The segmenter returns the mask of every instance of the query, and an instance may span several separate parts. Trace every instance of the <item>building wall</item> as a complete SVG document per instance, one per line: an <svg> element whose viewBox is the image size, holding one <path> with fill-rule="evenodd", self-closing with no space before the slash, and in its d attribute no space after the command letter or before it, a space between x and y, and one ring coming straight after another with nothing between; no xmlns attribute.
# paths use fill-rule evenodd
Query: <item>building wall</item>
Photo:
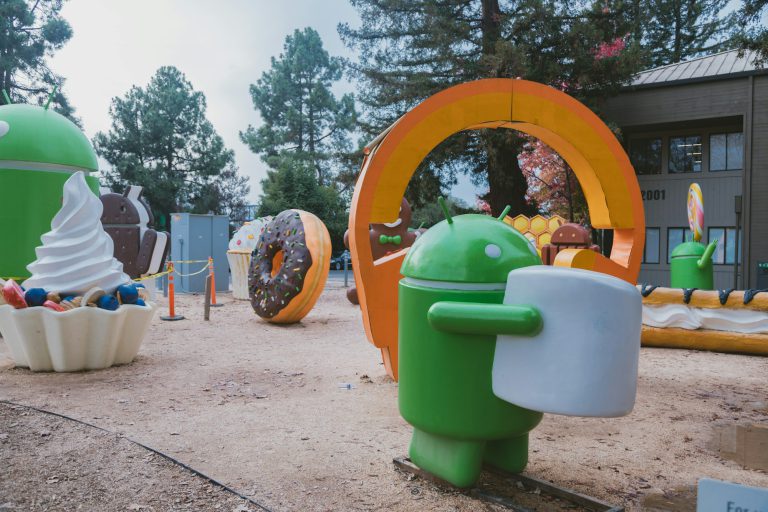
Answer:
<svg viewBox="0 0 768 512"><path fill-rule="evenodd" d="M703 135L704 152L708 153L708 134L720 131L743 130L745 139L744 171L708 172L707 157L701 173L667 174L668 146L663 151L664 174L637 176L641 188L645 193L646 226L660 228L660 264L642 264L640 281L663 285L669 285L669 266L667 262L667 227L687 227L686 197L689 184L696 181L701 185L704 197L705 211L704 243L708 227L729 227L735 225L734 196L742 195L749 211L742 221L750 223L743 232L742 246L748 267L739 269L742 277L747 270L748 286L754 287L757 261L768 261L768 75L648 88L625 92L607 102L604 108L605 117L621 127L625 146L635 136L699 133ZM719 288L733 287L733 265L715 265L715 286ZM744 177L752 183L749 191L744 190ZM738 285L742 288L745 284L741 279ZM751 96L753 80L755 94Z"/></svg>
<svg viewBox="0 0 768 512"><path fill-rule="evenodd" d="M608 100L603 109L606 118L614 121L623 128L702 119L725 117L746 114L749 99L748 92L750 80L746 77L736 79L662 87L656 87L624 92L617 96Z"/></svg>
<svg viewBox="0 0 768 512"><path fill-rule="evenodd" d="M768 75L753 76L754 84L754 95L752 105L752 120L753 125L751 147L751 184L749 237L750 245L749 257L750 277L750 287L756 287L757 263L768 261Z"/></svg>

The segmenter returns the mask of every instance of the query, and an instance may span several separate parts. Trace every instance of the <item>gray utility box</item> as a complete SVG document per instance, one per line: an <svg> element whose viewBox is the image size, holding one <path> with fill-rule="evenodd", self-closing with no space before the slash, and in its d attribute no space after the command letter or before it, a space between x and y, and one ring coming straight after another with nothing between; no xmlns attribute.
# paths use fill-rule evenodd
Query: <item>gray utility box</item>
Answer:
<svg viewBox="0 0 768 512"><path fill-rule="evenodd" d="M210 255L214 260L216 291L226 291L229 287L229 266L227 256L227 252L229 240L229 217L222 215L208 215L184 213L171 213L171 257L172 261L207 260ZM197 272L204 267L206 263L183 263L175 265L177 273L174 278L175 289L182 292L205 292L205 280L209 270L192 276L180 277L179 273L184 275Z"/></svg>
<svg viewBox="0 0 768 512"><path fill-rule="evenodd" d="M760 261L757 265L757 279L756 285L757 289L768 289L768 262Z"/></svg>

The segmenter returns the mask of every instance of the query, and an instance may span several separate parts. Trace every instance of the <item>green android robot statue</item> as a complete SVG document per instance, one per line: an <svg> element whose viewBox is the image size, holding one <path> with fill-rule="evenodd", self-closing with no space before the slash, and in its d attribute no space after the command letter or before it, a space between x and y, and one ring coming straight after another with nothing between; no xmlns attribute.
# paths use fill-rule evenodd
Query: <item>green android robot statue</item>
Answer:
<svg viewBox="0 0 768 512"><path fill-rule="evenodd" d="M0 219L0 237L3 249L0 253L0 278L24 279L30 275L25 267L35 259L35 248L41 243L40 236L50 230L50 222L61 206L63 184L76 171L92 172L98 170L97 157L88 139L77 126L56 112L37 106L22 104L0 106L0 192L1 196ZM98 194L99 180L88 176L87 181L94 193Z"/></svg>
<svg viewBox="0 0 768 512"><path fill-rule="evenodd" d="M714 283L713 264L712 257L717 245L716 239L707 246L695 241L681 243L672 251L670 268L671 288L694 288L702 290L714 290Z"/></svg>
<svg viewBox="0 0 768 512"><path fill-rule="evenodd" d="M399 404L401 415L415 428L408 455L416 465L459 487L471 486L476 480L484 462L512 472L522 471L528 462L528 433L541 421L542 413L521 408L499 399L492 393L492 368L497 334L535 335L540 329L542 320L535 309L523 306L503 305L507 276L512 269L541 264L539 256L528 240L504 222L489 216L472 214L450 218L446 212L447 219L437 224L417 239L405 258L401 271L404 277L399 284Z"/></svg>

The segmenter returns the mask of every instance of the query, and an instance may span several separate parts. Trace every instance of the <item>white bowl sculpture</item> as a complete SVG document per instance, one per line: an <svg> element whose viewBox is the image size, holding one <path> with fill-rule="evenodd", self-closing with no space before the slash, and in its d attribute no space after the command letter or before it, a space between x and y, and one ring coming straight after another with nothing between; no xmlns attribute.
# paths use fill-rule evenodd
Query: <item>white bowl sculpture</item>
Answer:
<svg viewBox="0 0 768 512"><path fill-rule="evenodd" d="M136 356L157 308L154 303L149 302L146 306L122 305L116 312L92 307L80 307L64 312L57 312L44 307L16 309L8 305L0 305L0 331L17 366L26 367L33 371L47 371L66 372L102 369L115 365L130 363Z"/></svg>

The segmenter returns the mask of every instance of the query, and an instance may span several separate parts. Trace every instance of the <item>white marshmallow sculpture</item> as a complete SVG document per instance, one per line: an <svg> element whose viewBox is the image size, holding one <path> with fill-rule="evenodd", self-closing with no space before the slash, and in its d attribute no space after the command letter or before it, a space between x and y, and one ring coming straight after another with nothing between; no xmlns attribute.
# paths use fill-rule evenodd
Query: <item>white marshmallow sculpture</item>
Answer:
<svg viewBox="0 0 768 512"><path fill-rule="evenodd" d="M583 270L544 266L534 266L511 271L508 277L504 304L527 305L536 308L542 316L544 328L535 336L499 335L497 340L492 373L493 394L506 401L531 410L564 415L594 417L615 417L629 414L635 403L642 320L642 299L637 289L629 283L605 274Z"/></svg>

